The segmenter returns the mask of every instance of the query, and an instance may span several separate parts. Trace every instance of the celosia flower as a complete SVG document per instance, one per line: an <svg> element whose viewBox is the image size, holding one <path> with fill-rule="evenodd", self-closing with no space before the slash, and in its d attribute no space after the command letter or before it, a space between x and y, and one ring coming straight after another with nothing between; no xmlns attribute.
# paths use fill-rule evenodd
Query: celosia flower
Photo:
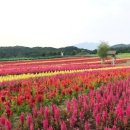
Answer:
<svg viewBox="0 0 130 130"><path fill-rule="evenodd" d="M103 111L102 116L103 121L106 121L107 116L107 112L105 111Z"/></svg>
<svg viewBox="0 0 130 130"><path fill-rule="evenodd" d="M29 127L33 122L31 121L33 121L32 116L30 113L27 117L27 123Z"/></svg>
<svg viewBox="0 0 130 130"><path fill-rule="evenodd" d="M84 112L85 111L89 110L88 109L88 105L84 100L83 105Z"/></svg>
<svg viewBox="0 0 130 130"><path fill-rule="evenodd" d="M43 96L41 95L36 95L37 102L41 102L43 100Z"/></svg>
<svg viewBox="0 0 130 130"><path fill-rule="evenodd" d="M49 115L49 111L48 107L45 107L44 111L44 115L47 120Z"/></svg>
<svg viewBox="0 0 130 130"><path fill-rule="evenodd" d="M7 117L9 118L12 113L12 112L9 106L7 106L6 109Z"/></svg>
<svg viewBox="0 0 130 130"><path fill-rule="evenodd" d="M34 130L33 124L31 122L29 130Z"/></svg>
<svg viewBox="0 0 130 130"><path fill-rule="evenodd" d="M84 110L82 109L79 113L80 120L83 120L84 118Z"/></svg>
<svg viewBox="0 0 130 130"><path fill-rule="evenodd" d="M117 116L120 120L123 120L124 112L123 108L122 107L118 105L115 111L115 112Z"/></svg>
<svg viewBox="0 0 130 130"><path fill-rule="evenodd" d="M53 130L52 126L48 126L50 127L46 130Z"/></svg>
<svg viewBox="0 0 130 130"><path fill-rule="evenodd" d="M88 121L86 121L84 127L85 130L90 130L90 125Z"/></svg>
<svg viewBox="0 0 130 130"><path fill-rule="evenodd" d="M66 125L64 121L62 121L61 124L61 130L67 130L67 129Z"/></svg>
<svg viewBox="0 0 130 130"><path fill-rule="evenodd" d="M60 112L59 108L55 108L54 111L54 117L57 122L60 118Z"/></svg>
<svg viewBox="0 0 130 130"><path fill-rule="evenodd" d="M44 115L44 109L41 105L40 110L40 114L43 115Z"/></svg>
<svg viewBox="0 0 130 130"><path fill-rule="evenodd" d="M126 115L129 119L130 117L130 105L129 105L126 110Z"/></svg>
<svg viewBox="0 0 130 130"><path fill-rule="evenodd" d="M47 119L45 119L45 121L44 119L42 123L43 125L43 129L46 130L48 129L49 123Z"/></svg>
<svg viewBox="0 0 130 130"><path fill-rule="evenodd" d="M11 122L8 120L6 120L5 124L6 130L11 130L12 129Z"/></svg>
<svg viewBox="0 0 130 130"><path fill-rule="evenodd" d="M97 125L99 125L100 121L100 115L98 113L95 118L96 124Z"/></svg>
<svg viewBox="0 0 130 130"><path fill-rule="evenodd" d="M118 129L117 129L115 125L112 127L112 130L120 130Z"/></svg>
<svg viewBox="0 0 130 130"><path fill-rule="evenodd" d="M3 103L6 99L5 96L1 96L1 100Z"/></svg>
<svg viewBox="0 0 130 130"><path fill-rule="evenodd" d="M33 115L35 118L39 115L38 114L36 107L34 107L33 110Z"/></svg>
<svg viewBox="0 0 130 130"><path fill-rule="evenodd" d="M25 116L23 112L20 116L20 120L23 125L24 121Z"/></svg>
<svg viewBox="0 0 130 130"><path fill-rule="evenodd" d="M71 104L70 101L68 101L66 102L67 112L70 112L71 108Z"/></svg>
<svg viewBox="0 0 130 130"><path fill-rule="evenodd" d="M1 125L5 125L6 119L4 117L0 117L0 123Z"/></svg>
<svg viewBox="0 0 130 130"><path fill-rule="evenodd" d="M72 115L69 122L70 122L70 126L73 127L75 124L77 120L75 115Z"/></svg>

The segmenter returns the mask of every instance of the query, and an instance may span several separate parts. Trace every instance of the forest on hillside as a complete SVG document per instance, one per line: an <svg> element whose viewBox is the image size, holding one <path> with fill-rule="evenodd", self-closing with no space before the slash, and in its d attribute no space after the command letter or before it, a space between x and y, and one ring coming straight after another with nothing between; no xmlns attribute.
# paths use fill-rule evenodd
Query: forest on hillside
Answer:
<svg viewBox="0 0 130 130"><path fill-rule="evenodd" d="M0 47L0 58L9 58L20 57L18 58L23 57L35 57L33 58L37 57L41 57L54 56L60 56L62 51L64 54L64 56L71 56L71 55L73 56L79 54L91 54L94 52L86 49L80 49L76 47L72 46L61 48L45 47L32 47L34 48L19 46L15 46L13 47Z"/></svg>

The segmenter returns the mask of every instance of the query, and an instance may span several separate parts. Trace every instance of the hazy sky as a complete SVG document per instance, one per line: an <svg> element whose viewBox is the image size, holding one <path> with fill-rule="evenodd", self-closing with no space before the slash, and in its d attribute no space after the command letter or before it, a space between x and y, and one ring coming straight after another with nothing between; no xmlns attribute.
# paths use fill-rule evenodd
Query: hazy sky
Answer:
<svg viewBox="0 0 130 130"><path fill-rule="evenodd" d="M48 46L59 47L71 45L83 42L99 42L102 40L108 41L110 44L123 43L130 43L130 0L0 0L0 46L12 46L16 45L27 46Z"/></svg>

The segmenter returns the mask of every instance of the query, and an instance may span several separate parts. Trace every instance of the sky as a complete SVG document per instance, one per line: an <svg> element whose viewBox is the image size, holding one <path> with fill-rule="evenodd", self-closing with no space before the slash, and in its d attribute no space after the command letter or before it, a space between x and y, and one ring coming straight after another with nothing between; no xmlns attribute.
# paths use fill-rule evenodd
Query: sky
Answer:
<svg viewBox="0 0 130 130"><path fill-rule="evenodd" d="M119 43L123 43L130 44L130 0L0 0L0 46L15 46L15 45L32 47L37 46L46 47L44 46L60 47L69 46L80 43L85 42L94 42L98 43L101 41L106 41L111 45Z"/></svg>

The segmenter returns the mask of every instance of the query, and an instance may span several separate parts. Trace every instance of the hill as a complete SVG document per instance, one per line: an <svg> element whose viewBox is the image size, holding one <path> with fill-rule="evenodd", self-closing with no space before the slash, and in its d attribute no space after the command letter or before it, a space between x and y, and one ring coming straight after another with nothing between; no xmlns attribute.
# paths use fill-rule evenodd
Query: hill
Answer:
<svg viewBox="0 0 130 130"><path fill-rule="evenodd" d="M125 48L130 47L130 44L118 44L111 46L111 48Z"/></svg>
<svg viewBox="0 0 130 130"><path fill-rule="evenodd" d="M111 46L112 51L113 50L116 50L118 54L119 53L130 53L130 44L118 44Z"/></svg>
<svg viewBox="0 0 130 130"><path fill-rule="evenodd" d="M60 56L62 50L63 53L64 51L64 55L67 56L75 55L83 53L87 54L88 52L89 54L93 52L91 51L86 49L82 49L72 46L65 47L61 48L45 47L35 47L29 48L31 47L18 46L14 46L12 47L0 47L0 58L10 58L23 57L27 58L31 57L29 58L34 57L32 58L39 57L55 56Z"/></svg>

